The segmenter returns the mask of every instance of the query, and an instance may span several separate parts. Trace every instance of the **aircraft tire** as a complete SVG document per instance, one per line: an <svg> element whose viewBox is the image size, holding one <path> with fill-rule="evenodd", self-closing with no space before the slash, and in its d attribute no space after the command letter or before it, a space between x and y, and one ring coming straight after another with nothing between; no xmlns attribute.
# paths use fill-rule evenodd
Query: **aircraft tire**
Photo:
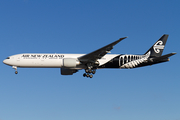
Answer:
<svg viewBox="0 0 180 120"><path fill-rule="evenodd" d="M92 75L88 76L91 78L94 76Z"/></svg>
<svg viewBox="0 0 180 120"><path fill-rule="evenodd" d="M84 72L83 77L86 77L86 73L85 74Z"/></svg>
<svg viewBox="0 0 180 120"><path fill-rule="evenodd" d="M89 73L89 70L87 69L84 70L86 71L84 72Z"/></svg>
<svg viewBox="0 0 180 120"><path fill-rule="evenodd" d="M87 74L85 75L88 77L91 75Z"/></svg>

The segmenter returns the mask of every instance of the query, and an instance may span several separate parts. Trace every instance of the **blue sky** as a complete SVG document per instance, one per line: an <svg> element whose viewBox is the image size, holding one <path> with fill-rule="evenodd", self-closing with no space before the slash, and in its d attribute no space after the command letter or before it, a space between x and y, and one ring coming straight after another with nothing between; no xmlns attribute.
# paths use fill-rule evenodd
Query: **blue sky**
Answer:
<svg viewBox="0 0 180 120"><path fill-rule="evenodd" d="M81 76L85 71L80 71L72 76L60 76L60 69L50 69L18 68L18 75L14 75L14 71L11 67L4 65L1 61L0 68L0 120L93 120L180 120L180 90L179 57L179 53L171 58L170 62L160 64L141 68L127 70L111 69L98 70L92 79L88 79ZM176 0L151 0L147 1L139 0L86 0L67 0L69 1L55 0L51 1L45 0L13 0L5 1L0 1L0 30L1 50L0 60L2 61L8 56L20 53L89 53L122 37L128 36L128 38L117 44L111 52L117 54L143 54L164 34L170 34L163 54L167 54L171 52L175 52L180 53L179 45L180 31L180 1Z"/></svg>

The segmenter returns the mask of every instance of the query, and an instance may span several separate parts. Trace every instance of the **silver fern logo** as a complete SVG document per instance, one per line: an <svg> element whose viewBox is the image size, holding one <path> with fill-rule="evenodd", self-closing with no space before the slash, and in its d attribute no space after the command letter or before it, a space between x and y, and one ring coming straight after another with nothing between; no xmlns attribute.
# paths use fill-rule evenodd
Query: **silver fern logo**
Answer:
<svg viewBox="0 0 180 120"><path fill-rule="evenodd" d="M153 47L154 51L157 53L161 52L160 51L160 49L164 49L164 46L162 41L158 41L158 43L157 41Z"/></svg>

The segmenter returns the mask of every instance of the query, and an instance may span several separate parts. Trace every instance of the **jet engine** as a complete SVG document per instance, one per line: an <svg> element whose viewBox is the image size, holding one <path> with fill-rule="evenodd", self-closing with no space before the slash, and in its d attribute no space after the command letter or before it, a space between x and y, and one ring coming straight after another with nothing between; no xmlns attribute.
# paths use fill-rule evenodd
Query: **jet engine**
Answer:
<svg viewBox="0 0 180 120"><path fill-rule="evenodd" d="M80 63L77 59L73 58L64 58L63 61L63 67L66 68L73 68L80 64Z"/></svg>

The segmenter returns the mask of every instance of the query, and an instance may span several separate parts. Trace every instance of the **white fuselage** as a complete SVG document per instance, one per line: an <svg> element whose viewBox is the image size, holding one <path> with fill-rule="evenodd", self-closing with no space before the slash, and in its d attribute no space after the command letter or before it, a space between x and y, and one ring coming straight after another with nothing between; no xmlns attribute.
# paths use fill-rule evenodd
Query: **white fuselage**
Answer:
<svg viewBox="0 0 180 120"><path fill-rule="evenodd" d="M76 59L81 56L86 55L84 54L47 54L29 53L25 53L23 54L19 54L11 56L4 60L3 62L8 65L13 66L19 67L32 68L62 68L63 66L63 59L67 58L71 58ZM102 65L106 63L110 60L117 56L119 54L107 54L102 58L97 61L99 61L99 65ZM77 66L75 69L83 69L87 66L81 65L79 62Z"/></svg>

